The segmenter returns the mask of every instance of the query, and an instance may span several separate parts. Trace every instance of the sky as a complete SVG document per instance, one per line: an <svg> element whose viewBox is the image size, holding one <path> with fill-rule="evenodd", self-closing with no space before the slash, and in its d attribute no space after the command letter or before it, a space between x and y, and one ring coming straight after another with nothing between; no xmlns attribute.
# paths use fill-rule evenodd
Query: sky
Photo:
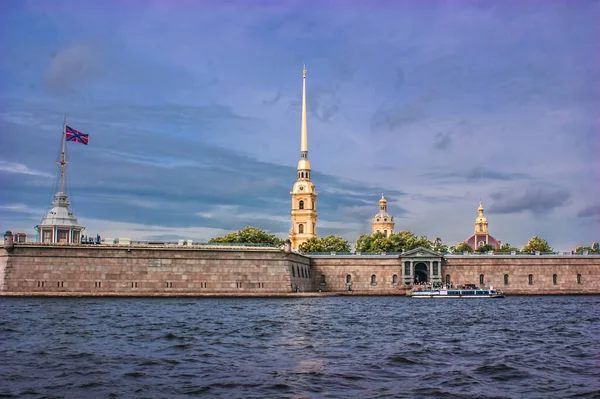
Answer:
<svg viewBox="0 0 600 399"><path fill-rule="evenodd" d="M565 251L600 240L600 117L600 1L591 1L249 1L6 1L0 2L0 200L0 229L36 234L34 228L50 208L56 187L63 118L73 127L90 135L89 146L68 142L67 190L74 212L88 234L144 240L208 239L251 225L285 238L290 232L291 187L295 181L300 145L302 66L307 65L308 136L312 178L318 193L318 236L339 235L353 243L360 234L368 234L382 192L388 200L388 212L395 216L396 231L407 230L454 245L472 235L479 202L484 201L490 234L519 248L535 235L543 236L554 249Z"/></svg>

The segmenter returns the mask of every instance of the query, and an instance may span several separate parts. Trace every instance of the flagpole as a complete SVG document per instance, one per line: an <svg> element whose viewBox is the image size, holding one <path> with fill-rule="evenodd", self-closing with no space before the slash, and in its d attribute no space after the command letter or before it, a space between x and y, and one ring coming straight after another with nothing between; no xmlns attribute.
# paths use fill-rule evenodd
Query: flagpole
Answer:
<svg viewBox="0 0 600 399"><path fill-rule="evenodd" d="M66 116L65 114L65 119L63 123L62 145L62 149L61 160L59 164L61 167L61 183L60 192L64 194L65 178L65 168L67 163L65 160L65 151L66 129Z"/></svg>

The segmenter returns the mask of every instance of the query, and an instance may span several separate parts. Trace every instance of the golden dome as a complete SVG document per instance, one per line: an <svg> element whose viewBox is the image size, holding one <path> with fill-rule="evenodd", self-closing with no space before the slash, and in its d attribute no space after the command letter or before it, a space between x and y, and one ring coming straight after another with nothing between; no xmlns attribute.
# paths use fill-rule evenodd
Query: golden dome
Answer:
<svg viewBox="0 0 600 399"><path fill-rule="evenodd" d="M298 161L298 165L297 169L300 170L310 170L310 162L306 159L300 159L299 163Z"/></svg>
<svg viewBox="0 0 600 399"><path fill-rule="evenodd" d="M383 205L387 203L387 201L384 197L383 193L382 192L382 196L380 200L379 201L380 204Z"/></svg>

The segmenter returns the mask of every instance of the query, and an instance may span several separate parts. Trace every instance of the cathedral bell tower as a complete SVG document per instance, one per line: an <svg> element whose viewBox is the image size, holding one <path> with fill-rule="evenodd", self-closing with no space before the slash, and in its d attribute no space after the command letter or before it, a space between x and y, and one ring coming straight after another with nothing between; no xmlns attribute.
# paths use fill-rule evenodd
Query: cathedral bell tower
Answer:
<svg viewBox="0 0 600 399"><path fill-rule="evenodd" d="M292 226L289 238L292 244L292 248L296 249L304 242L311 238L316 237L316 223L317 219L316 206L316 196L315 188L310 179L311 169L308 157L307 121L306 100L306 67L303 68L303 76L302 109L300 158L297 169L297 180L290 193L292 198L292 208L291 212Z"/></svg>

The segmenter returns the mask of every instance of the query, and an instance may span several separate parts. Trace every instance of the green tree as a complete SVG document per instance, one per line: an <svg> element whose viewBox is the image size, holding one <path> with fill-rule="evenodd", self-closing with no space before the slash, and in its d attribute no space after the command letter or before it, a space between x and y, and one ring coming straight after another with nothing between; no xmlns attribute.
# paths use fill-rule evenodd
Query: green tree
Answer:
<svg viewBox="0 0 600 399"><path fill-rule="evenodd" d="M598 242L594 242L592 246L592 251L596 253L600 252L599 244Z"/></svg>
<svg viewBox="0 0 600 399"><path fill-rule="evenodd" d="M461 242L455 247L455 251L458 253L462 253L466 251L470 253L472 253L474 249L465 242Z"/></svg>
<svg viewBox="0 0 600 399"><path fill-rule="evenodd" d="M228 234L224 236L217 237L209 239L209 243L241 243L264 244L268 244L276 246L283 246L284 241L275 236L255 227L247 226L237 232Z"/></svg>
<svg viewBox="0 0 600 399"><path fill-rule="evenodd" d="M396 241L391 236L387 237L382 233L377 233L370 235L363 235L358 238L356 245L356 252L394 252L394 249L397 245Z"/></svg>
<svg viewBox="0 0 600 399"><path fill-rule="evenodd" d="M593 248L588 246L579 246L573 251L577 254L581 254L585 251L588 251L588 253L594 252Z"/></svg>
<svg viewBox="0 0 600 399"><path fill-rule="evenodd" d="M494 251L495 249L495 247L491 245L487 244L484 244L477 248L476 252L481 253L486 253L490 251Z"/></svg>
<svg viewBox="0 0 600 399"><path fill-rule="evenodd" d="M438 237L436 237L434 241L431 242L432 246L431 248L435 251L443 254L448 252L449 249L447 245L443 244L442 240Z"/></svg>
<svg viewBox="0 0 600 399"><path fill-rule="evenodd" d="M350 246L348 242L342 238L332 235L330 235L323 238L314 237L301 244L298 248L298 251L302 253L317 252L350 252Z"/></svg>
<svg viewBox="0 0 600 399"><path fill-rule="evenodd" d="M517 248L513 247L508 243L503 243L500 248L495 250L495 252L500 253L511 253L512 251L517 252L519 252Z"/></svg>
<svg viewBox="0 0 600 399"><path fill-rule="evenodd" d="M521 252L533 252L537 251L544 252L552 252L552 248L551 248L546 240L538 236L533 236L529 241L527 245L522 248Z"/></svg>

